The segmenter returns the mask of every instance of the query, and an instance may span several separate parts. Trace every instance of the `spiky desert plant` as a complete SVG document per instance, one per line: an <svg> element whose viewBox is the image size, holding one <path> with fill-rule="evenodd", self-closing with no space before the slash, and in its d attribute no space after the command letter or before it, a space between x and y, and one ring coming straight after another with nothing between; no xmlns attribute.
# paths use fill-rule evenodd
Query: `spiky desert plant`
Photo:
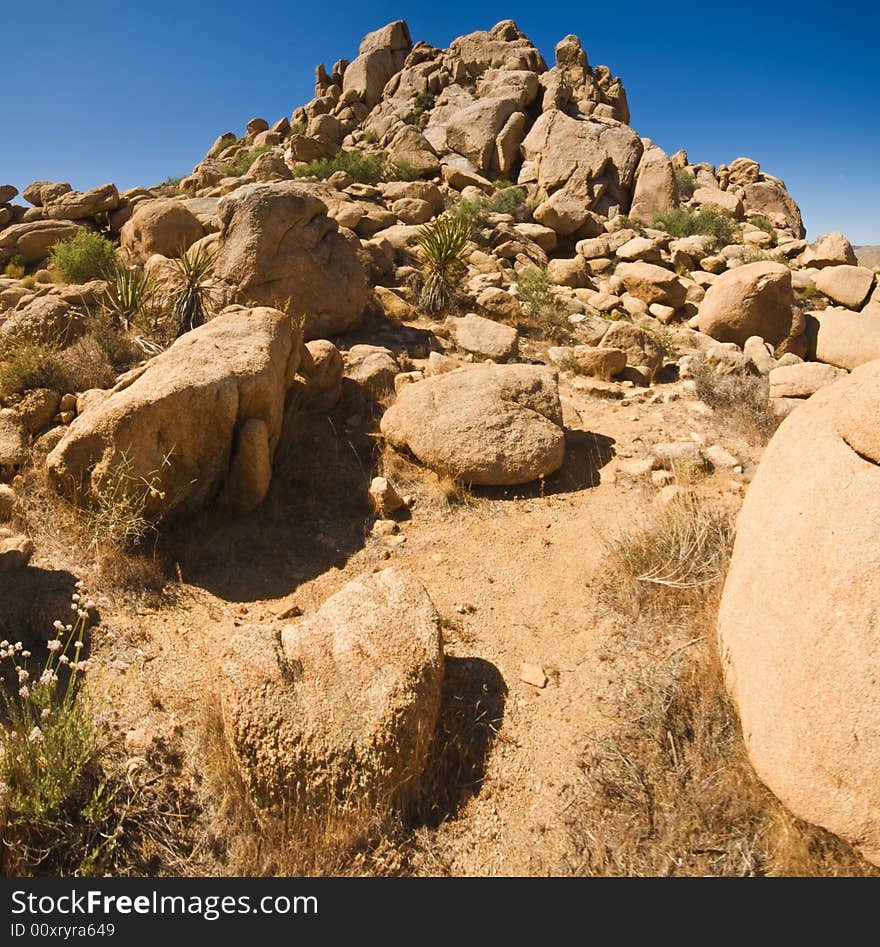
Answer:
<svg viewBox="0 0 880 947"><path fill-rule="evenodd" d="M156 297L156 288L154 282L138 267L129 268L117 262L108 276L105 308L109 315L127 332L133 324L151 326L155 323Z"/></svg>
<svg viewBox="0 0 880 947"><path fill-rule="evenodd" d="M171 296L178 337L205 323L211 310L214 287L211 279L216 259L216 252L201 246L189 251L183 251L174 262L181 283Z"/></svg>
<svg viewBox="0 0 880 947"><path fill-rule="evenodd" d="M471 225L459 217L444 215L432 223L421 228L417 236L419 251L425 270L425 281L420 297L420 305L431 314L439 314L447 307L466 271L466 259L469 254Z"/></svg>

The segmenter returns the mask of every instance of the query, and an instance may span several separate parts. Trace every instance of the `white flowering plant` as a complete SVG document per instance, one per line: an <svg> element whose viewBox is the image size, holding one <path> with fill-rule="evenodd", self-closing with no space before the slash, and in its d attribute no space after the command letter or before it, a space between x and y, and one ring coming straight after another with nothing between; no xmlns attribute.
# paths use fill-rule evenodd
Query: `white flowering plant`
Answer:
<svg viewBox="0 0 880 947"><path fill-rule="evenodd" d="M83 774L97 753L97 738L92 718L78 696L81 677L88 669L88 662L82 655L84 636L95 603L88 599L80 582L70 604L76 618L66 624L59 620L54 623L54 636L47 644L47 654L40 667L32 670L33 656L21 642L0 641L0 667L4 672L0 681L0 692L6 713L0 728L0 813L5 813L5 822L42 816L57 812L77 793Z"/></svg>

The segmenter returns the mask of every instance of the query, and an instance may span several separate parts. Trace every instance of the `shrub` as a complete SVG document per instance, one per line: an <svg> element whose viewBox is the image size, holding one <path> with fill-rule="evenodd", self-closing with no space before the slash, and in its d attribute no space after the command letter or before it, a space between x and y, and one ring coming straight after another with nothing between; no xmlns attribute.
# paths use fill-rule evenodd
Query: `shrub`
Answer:
<svg viewBox="0 0 880 947"><path fill-rule="evenodd" d="M758 443L767 443L781 421L768 410L768 380L760 376L747 374L732 374L724 375L716 372L703 359L694 362L692 369L696 397L715 409L725 421L741 431L747 438Z"/></svg>
<svg viewBox="0 0 880 947"><path fill-rule="evenodd" d="M378 136L374 129L369 129L364 132L363 139L366 143L370 144L374 144L378 141Z"/></svg>
<svg viewBox="0 0 880 947"><path fill-rule="evenodd" d="M444 311L452 299L466 271L466 260L470 250L470 227L465 220L449 215L444 215L419 230L418 235L418 247L425 270L425 281L420 296L420 304L429 313L438 314Z"/></svg>
<svg viewBox="0 0 880 947"><path fill-rule="evenodd" d="M112 242L99 234L90 231L82 230L73 237L56 243L50 251L51 265L65 281L72 283L84 283L97 278L103 278L112 271L116 261L116 251Z"/></svg>
<svg viewBox="0 0 880 947"><path fill-rule="evenodd" d="M506 214L516 216L524 206L526 197L524 189L516 186L509 186L501 187L496 184L499 188L489 201L489 208L493 213Z"/></svg>
<svg viewBox="0 0 880 947"><path fill-rule="evenodd" d="M273 146L266 145L241 150L234 157L220 165L219 170L229 177L237 177L246 174L259 156L274 150Z"/></svg>
<svg viewBox="0 0 880 947"><path fill-rule="evenodd" d="M210 156L215 157L222 153L226 149L238 143L237 137L232 133L226 133L218 141Z"/></svg>
<svg viewBox="0 0 880 947"><path fill-rule="evenodd" d="M697 188L697 184L696 177L688 170L684 168L676 168L674 171L675 178L679 194L682 200L687 200L691 198Z"/></svg>
<svg viewBox="0 0 880 947"><path fill-rule="evenodd" d="M717 583L724 571L733 537L733 528L729 515L715 509L690 489L681 488L667 504L636 529L631 529L617 536L612 542L613 551L623 570L630 579L640 584L675 590L699 589Z"/></svg>
<svg viewBox="0 0 880 947"><path fill-rule="evenodd" d="M488 202L484 196L476 199L461 198L449 212L449 216L462 222L462 224L468 227L471 233L485 224Z"/></svg>
<svg viewBox="0 0 880 947"><path fill-rule="evenodd" d="M672 330L665 325L663 328L657 329L650 327L645 327L648 331L652 333L662 348L665 359L669 361L675 361L680 357L681 353L677 340Z"/></svg>
<svg viewBox="0 0 880 947"><path fill-rule="evenodd" d="M316 177L323 180L340 171L347 173L356 181L361 183L374 184L383 179L386 173L386 164L383 156L365 153L356 149L340 151L336 156L296 165L292 171L294 177Z"/></svg>
<svg viewBox="0 0 880 947"><path fill-rule="evenodd" d="M566 341L571 336L571 326L566 312L560 306L553 292L553 284L548 275L546 267L527 267L516 275L517 299L525 306L530 321L544 337L559 341Z"/></svg>
<svg viewBox="0 0 880 947"><path fill-rule="evenodd" d="M57 346L23 337L0 336L0 387L6 395L13 394L41 387L53 388L60 387L65 374L64 366L59 356Z"/></svg>
<svg viewBox="0 0 880 947"><path fill-rule="evenodd" d="M709 205L699 210L685 207L680 207L664 212L658 212L654 214L653 222L655 227L661 228L674 237L683 237L695 235L713 236L715 245L719 247L729 245L739 238L739 228L733 216L727 211Z"/></svg>
<svg viewBox="0 0 880 947"><path fill-rule="evenodd" d="M416 93L412 101L412 107L407 118L408 124L412 124L421 130L427 125L428 117L428 113L434 108L435 102L435 95L428 91Z"/></svg>
<svg viewBox="0 0 880 947"><path fill-rule="evenodd" d="M212 308L213 284L211 279L217 252L200 246L188 252L182 252L180 256L174 263L180 278L180 284L172 294L172 308L178 337L205 323Z"/></svg>
<svg viewBox="0 0 880 947"><path fill-rule="evenodd" d="M549 277L545 267L528 267L517 274L516 280L517 290L517 297L526 308L531 316L538 316L544 309L553 304L554 298L552 291L553 284Z"/></svg>
<svg viewBox="0 0 880 947"><path fill-rule="evenodd" d="M422 176L422 171L416 167L410 162L404 159L390 164L388 168L388 175L389 179L400 181L414 181L419 180Z"/></svg>
<svg viewBox="0 0 880 947"><path fill-rule="evenodd" d="M171 176L167 177L163 183L165 186L177 188L185 176Z"/></svg>
<svg viewBox="0 0 880 947"><path fill-rule="evenodd" d="M7 263L3 272L4 276L14 279L20 279L24 277L26 272L23 257L19 254L15 254Z"/></svg>

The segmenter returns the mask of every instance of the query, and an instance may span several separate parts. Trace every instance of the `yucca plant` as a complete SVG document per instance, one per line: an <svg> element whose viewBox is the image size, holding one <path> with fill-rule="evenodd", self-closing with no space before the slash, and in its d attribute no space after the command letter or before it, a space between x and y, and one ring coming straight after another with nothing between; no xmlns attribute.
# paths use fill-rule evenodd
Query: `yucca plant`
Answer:
<svg viewBox="0 0 880 947"><path fill-rule="evenodd" d="M417 236L420 255L425 268L425 281L420 296L420 304L428 313L439 314L447 308L466 271L466 261L470 248L470 224L458 217L443 215L432 223L421 228Z"/></svg>
<svg viewBox="0 0 880 947"><path fill-rule="evenodd" d="M211 278L216 259L216 251L200 246L188 252L183 250L178 258L174 261L181 284L173 292L171 296L178 337L205 323L211 310L214 286Z"/></svg>
<svg viewBox="0 0 880 947"><path fill-rule="evenodd" d="M138 267L130 268L117 263L108 275L105 308L109 315L127 332L134 323L150 327L154 326L156 315L156 288L154 282Z"/></svg>

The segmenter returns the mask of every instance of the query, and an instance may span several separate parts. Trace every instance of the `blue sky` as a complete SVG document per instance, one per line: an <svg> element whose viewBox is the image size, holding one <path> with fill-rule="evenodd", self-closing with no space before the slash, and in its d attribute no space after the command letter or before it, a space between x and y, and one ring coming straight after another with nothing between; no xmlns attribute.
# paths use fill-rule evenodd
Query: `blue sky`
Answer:
<svg viewBox="0 0 880 947"><path fill-rule="evenodd" d="M406 18L414 38L444 47L453 37L512 17L552 63L554 44L566 33L579 34L592 64L606 64L625 81L635 129L671 152L685 146L692 160L726 163L741 155L756 158L767 171L783 178L802 208L810 237L839 228L856 244L880 243L880 70L877 65L880 3L861 0L846 4L790 2L752 4L628 2L624 4L452 1L437 4L338 0L323 3L193 0L189 3L84 0L74 3L48 0L38 6L12 2L1 14L6 37L0 59L5 94L0 129L0 182L22 187L34 179L67 180L80 189L111 181L122 187L154 184L168 176L188 173L220 133L229 130L242 134L247 119L259 115L272 122L312 97L315 65L355 56L361 35L393 19Z"/></svg>

